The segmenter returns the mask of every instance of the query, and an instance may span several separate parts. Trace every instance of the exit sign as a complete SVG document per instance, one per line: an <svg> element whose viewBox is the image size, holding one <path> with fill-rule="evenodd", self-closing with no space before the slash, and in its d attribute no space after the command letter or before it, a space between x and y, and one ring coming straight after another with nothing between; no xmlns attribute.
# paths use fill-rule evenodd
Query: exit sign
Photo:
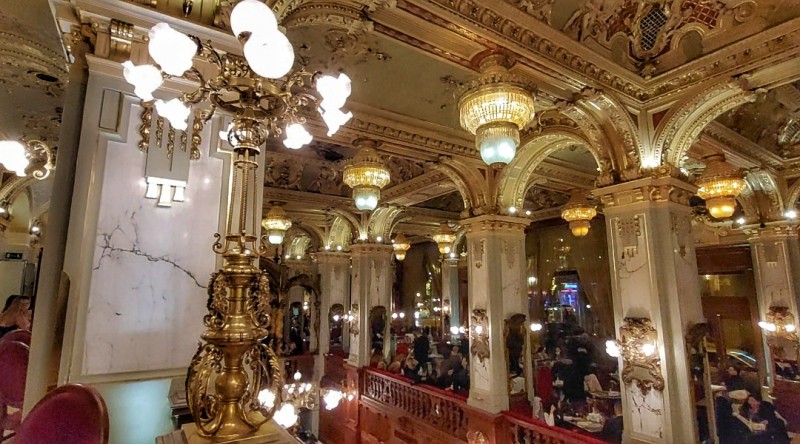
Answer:
<svg viewBox="0 0 800 444"><path fill-rule="evenodd" d="M23 258L23 253L21 252L6 252L5 255L5 259L8 260L22 260Z"/></svg>

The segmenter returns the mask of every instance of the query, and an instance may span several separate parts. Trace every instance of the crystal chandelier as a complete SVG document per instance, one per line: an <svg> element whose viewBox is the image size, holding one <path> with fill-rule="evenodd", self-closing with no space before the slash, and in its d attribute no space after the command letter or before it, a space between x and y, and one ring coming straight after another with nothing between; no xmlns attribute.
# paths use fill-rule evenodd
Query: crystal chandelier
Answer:
<svg viewBox="0 0 800 444"><path fill-rule="evenodd" d="M256 266L259 255L267 252L267 244L282 240L289 219L273 224L279 217L265 219L266 236L260 236L259 219L261 204L257 199L256 173L261 147L268 137L278 137L285 132L284 144L293 149L310 141L301 114L316 108L332 134L352 116L341 109L350 93L350 81L344 74L334 77L299 70L292 72L294 52L290 43L278 29L275 16L267 5L256 0L243 0L236 5L230 16L231 29L243 45L244 58L216 50L210 43L178 32L165 23L156 24L149 32L148 51L156 65L124 64L124 76L141 99L154 102L157 111L176 129L186 128L191 105L210 103L210 110L199 114L207 121L218 108L235 116L224 135L232 147L232 174L224 236L216 233L213 251L223 257L223 268L211 276L203 340L191 362L186 379L187 402L199 435L217 441L232 441L261 434L260 426L274 416L285 426L293 417L293 406L282 400L283 375L278 359L273 350L262 342L270 324L270 287L267 275ZM165 76L182 76L199 83L194 89L168 101L156 100L153 94L162 83ZM277 205L270 214L284 216Z"/></svg>
<svg viewBox="0 0 800 444"><path fill-rule="evenodd" d="M403 261L406 255L406 252L410 249L411 245L410 244L402 233L397 235L392 244L395 256L398 261Z"/></svg>
<svg viewBox="0 0 800 444"><path fill-rule="evenodd" d="M582 192L575 191L569 200L562 209L561 216L565 221L569 222L569 226L573 235L577 237L582 237L587 235L590 227L590 220L595 217L597 213L595 207L590 203Z"/></svg>
<svg viewBox="0 0 800 444"><path fill-rule="evenodd" d="M433 235L433 241L437 243L438 249L441 254L449 254L452 250L452 245L455 240L456 236L448 224L443 222L440 226L440 231Z"/></svg>
<svg viewBox="0 0 800 444"><path fill-rule="evenodd" d="M390 171L384 164L380 156L375 150L377 142L367 139L358 139L353 143L360 148L358 152L345 167L343 173L343 182L353 189L353 196L357 209L364 211L372 211L377 207L380 197L381 189L390 183Z"/></svg>
<svg viewBox="0 0 800 444"><path fill-rule="evenodd" d="M723 154L715 154L705 158L706 162L706 168L696 181L698 188L697 195L705 201L710 214L715 218L720 219L732 216L736 207L735 199L742 191L746 185L739 171L726 162Z"/></svg>
<svg viewBox="0 0 800 444"><path fill-rule="evenodd" d="M24 143L17 141L0 141L0 163L6 169L13 172L18 176L23 177L30 173L36 179L42 180L48 177L51 171L55 168L54 161L55 156L53 150L43 142L38 140L30 140Z"/></svg>
<svg viewBox="0 0 800 444"><path fill-rule="evenodd" d="M291 228L292 224L283 208L278 205L273 205L262 221L262 227L266 230L268 242L273 245L279 245L283 242L286 232Z"/></svg>
<svg viewBox="0 0 800 444"><path fill-rule="evenodd" d="M513 159L520 141L520 130L531 122L535 113L533 93L536 88L518 77L509 73L507 58L499 53L484 58L481 63L482 74L480 78L464 86L458 104L460 123L463 128L476 136L476 145L485 163L489 165L498 163L507 164Z"/></svg>

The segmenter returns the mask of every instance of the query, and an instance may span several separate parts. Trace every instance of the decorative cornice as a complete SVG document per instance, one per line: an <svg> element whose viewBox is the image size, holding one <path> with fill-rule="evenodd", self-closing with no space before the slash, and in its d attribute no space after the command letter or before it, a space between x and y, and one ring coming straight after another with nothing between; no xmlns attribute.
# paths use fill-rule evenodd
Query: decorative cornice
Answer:
<svg viewBox="0 0 800 444"><path fill-rule="evenodd" d="M318 251L320 252L311 253L312 258L320 265L330 264L331 265L349 265L351 257L349 253L324 251Z"/></svg>
<svg viewBox="0 0 800 444"><path fill-rule="evenodd" d="M351 254L354 259L356 258L375 255L376 256L382 256L385 258L390 258L393 253L393 246L388 244L364 243L355 243L350 246Z"/></svg>
<svg viewBox="0 0 800 444"><path fill-rule="evenodd" d="M649 177L602 188L595 190L593 194L600 199L606 211L615 207L649 202L656 203L676 203L688 207L690 198L696 193L697 187L682 180L668 176Z"/></svg>
<svg viewBox="0 0 800 444"><path fill-rule="evenodd" d="M782 221L778 222L765 223L763 227L757 225L742 227L743 232L748 236L748 241L752 243L754 242L780 240L793 239L798 238L798 230L800 230L800 226L798 222L791 222Z"/></svg>
<svg viewBox="0 0 800 444"><path fill-rule="evenodd" d="M431 171L400 183L382 192L381 195L382 200L389 202L393 201L408 194L416 192L447 179L446 175L439 171ZM445 192L448 193L453 190L449 190Z"/></svg>
<svg viewBox="0 0 800 444"><path fill-rule="evenodd" d="M466 219L462 219L460 223L464 230L466 235L468 236L480 233L491 232L502 232L516 234L524 233L525 230L531 223L530 219L517 217L497 215L484 215Z"/></svg>

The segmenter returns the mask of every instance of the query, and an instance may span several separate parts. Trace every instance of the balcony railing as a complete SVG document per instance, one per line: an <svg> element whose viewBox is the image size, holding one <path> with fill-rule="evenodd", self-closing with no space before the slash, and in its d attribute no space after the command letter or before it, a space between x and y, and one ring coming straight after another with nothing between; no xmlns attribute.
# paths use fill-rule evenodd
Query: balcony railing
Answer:
<svg viewBox="0 0 800 444"><path fill-rule="evenodd" d="M542 443L551 444L570 444L574 443L597 444L606 444L606 442L578 432L548 426L543 422L529 418L510 412L506 412L504 416L509 426L509 432L512 444L538 444Z"/></svg>
<svg viewBox="0 0 800 444"><path fill-rule="evenodd" d="M465 399L446 393L439 393L439 390L419 385L413 385L400 379L396 376L376 370L369 369L364 372L364 391L362 395L381 403L399 409L429 426L462 440L466 440L467 428L467 405Z"/></svg>

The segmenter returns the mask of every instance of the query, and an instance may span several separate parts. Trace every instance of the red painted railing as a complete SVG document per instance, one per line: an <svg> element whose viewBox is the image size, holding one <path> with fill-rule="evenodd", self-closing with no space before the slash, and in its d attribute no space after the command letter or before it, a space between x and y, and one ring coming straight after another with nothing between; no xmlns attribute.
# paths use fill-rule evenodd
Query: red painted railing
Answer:
<svg viewBox="0 0 800 444"><path fill-rule="evenodd" d="M561 444L574 443L597 444L606 444L606 442L596 438L577 432L555 427L548 426L546 423L511 412L505 412L504 417L509 425L509 433L513 444Z"/></svg>
<svg viewBox="0 0 800 444"><path fill-rule="evenodd" d="M464 399L435 388L418 385L412 385L401 377L374 369L367 369L364 373L364 390L362 395L384 404L397 408L432 427L460 439L466 439L467 427L467 405Z"/></svg>

